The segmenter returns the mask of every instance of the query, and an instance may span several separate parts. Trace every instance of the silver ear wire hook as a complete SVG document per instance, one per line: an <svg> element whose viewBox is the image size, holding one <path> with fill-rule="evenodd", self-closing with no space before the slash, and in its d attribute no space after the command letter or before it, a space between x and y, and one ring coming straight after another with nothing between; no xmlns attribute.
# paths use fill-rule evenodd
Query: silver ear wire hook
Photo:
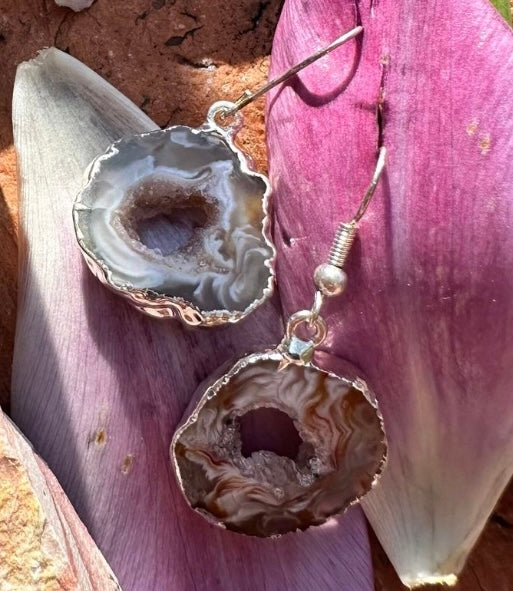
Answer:
<svg viewBox="0 0 513 591"><path fill-rule="evenodd" d="M386 149L383 145L380 149L375 169L370 183L364 195L356 214L351 221L340 223L335 237L332 244L328 261L328 264L340 268L342 268L348 255L356 234L359 222L365 213L373 196L378 183L385 166L386 156Z"/></svg>
<svg viewBox="0 0 513 591"><path fill-rule="evenodd" d="M314 271L314 282L317 287L316 299L310 312L312 319L318 319L324 298L338 295L344 291L347 283L347 278L343 268L356 234L359 222L365 213L374 194L375 190L385 166L386 154L386 149L383 145L379 151L377 162L371 181L364 195L356 214L351 221L340 223L333 241L327 262L319 265Z"/></svg>
<svg viewBox="0 0 513 591"><path fill-rule="evenodd" d="M321 309L326 298L337 296L345 290L347 282L347 276L342 268L348 255L357 231L358 223L365 213L371 200L385 166L386 154L386 149L383 145L380 149L374 172L370 183L364 195L356 214L350 222L344 222L340 223L333 241L329 256L328 261L319 265L314 272L314 280L317 290L315 294L313 304L310 310L303 310L291 316L287 325L287 334L282 344L289 353L300 354L302 360L310 359L313 354L314 349L320 345L326 336L326 326L321 314ZM302 322L306 322L315 337L305 341L295 335L295 330Z"/></svg>
<svg viewBox="0 0 513 591"><path fill-rule="evenodd" d="M319 50L304 60L294 66L276 78L270 81L260 88L255 91L245 90L243 94L236 100L233 107L223 112L220 116L226 117L234 114L276 86L289 79L303 69L322 57L345 43L360 34L363 30L363 26L357 26L341 36L327 46Z"/></svg>

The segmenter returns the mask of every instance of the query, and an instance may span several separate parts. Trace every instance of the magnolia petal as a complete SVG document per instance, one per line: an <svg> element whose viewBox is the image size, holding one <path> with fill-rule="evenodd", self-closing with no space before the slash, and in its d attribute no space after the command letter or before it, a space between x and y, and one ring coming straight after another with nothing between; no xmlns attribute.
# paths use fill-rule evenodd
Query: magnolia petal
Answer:
<svg viewBox="0 0 513 591"><path fill-rule="evenodd" d="M71 205L88 162L121 135L157 127L141 111L90 70L66 54L51 48L18 69L14 97L14 128L20 168L22 240L19 307L14 366L12 407L15 419L49 463L126 590L237 591L244 589L292 590L333 589L342 583L347 591L369 591L374 587L364 515L354 508L344 518L308 532L275 540L252 540L212 527L188 508L171 473L168 452L172 434L198 383L225 361L279 339L282 330L275 300L237 326L214 330L188 330L177 323L147 318L100 285L85 267L73 234Z"/></svg>
<svg viewBox="0 0 513 591"><path fill-rule="evenodd" d="M0 577L2 589L20 589L46 591L58 588L64 591L114 591L120 589L115 577L84 526L79 519L55 478L48 468L35 454L30 445L10 420L0 412Z"/></svg>
<svg viewBox="0 0 513 591"><path fill-rule="evenodd" d="M362 20L364 37L341 48L300 74L290 85L274 92L268 104L268 140L275 195L278 288L286 313L310 304L312 290L309 279L316 265L324 261L338 222L353 216L374 168L379 136L389 149L386 172L360 230L347 265L349 285L343 297L329 302L325 314L332 330L326 349L353 362L363 371L379 399L390 444L389 463L380 485L363 501L365 512L403 581L410 586L435 582L453 583L513 470L513 182L513 104L508 100L513 82L513 37L510 29L488 1L435 3L400 0L369 1L345 2L286 0L274 42L272 72L274 76ZM378 103L383 102L383 122L377 117Z"/></svg>

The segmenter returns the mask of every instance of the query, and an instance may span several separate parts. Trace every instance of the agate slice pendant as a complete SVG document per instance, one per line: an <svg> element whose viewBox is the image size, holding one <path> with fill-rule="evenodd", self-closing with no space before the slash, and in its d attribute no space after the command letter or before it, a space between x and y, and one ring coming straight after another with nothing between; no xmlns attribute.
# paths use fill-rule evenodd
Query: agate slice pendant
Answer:
<svg viewBox="0 0 513 591"><path fill-rule="evenodd" d="M310 311L302 311L293 316L289 322L286 336L278 347L242 358L224 374L201 386L193 400L194 409L175 433L171 446L171 458L179 486L188 504L211 522L232 531L257 537L273 537L318 525L341 513L373 487L385 466L386 448L383 422L375 400L362 378L342 377L319 368L312 363L313 350L324 339L325 325L319 317L314 322L316 333L310 341L299 338L295 332L309 319ZM292 420L301 440L294 458L287 457L265 449L244 453L240 429L245 417L256 409L274 409L286 414Z"/></svg>
<svg viewBox="0 0 513 591"><path fill-rule="evenodd" d="M74 202L73 217L78 242L90 269L101 282L125 298L138 309L152 316L162 318L175 317L190 325L214 326L239 321L266 300L272 294L274 250L269 233L268 204L270 185L268 179L253 170L251 160L234 144L234 138L242 123L242 116L238 112L230 125L223 126L221 116L232 108L234 103L222 101L211 106L204 124L197 129L179 125L121 139L110 146L105 153L94 160L88 169L87 182Z"/></svg>
<svg viewBox="0 0 513 591"><path fill-rule="evenodd" d="M386 150L382 146L371 182L353 219L339 224L328 259L316 268L313 277L316 288L312 309L298 311L288 319L284 338L276 348L243 357L230 369L201 386L191 403L192 411L175 433L171 446L171 459L180 489L191 507L210 521L232 531L258 537L272 537L322 524L347 509L375 485L386 464L386 441L383 422L376 400L363 380L354 374L342 376L319 368L313 362L315 350L324 342L328 327L321 314L323 302L344 292L348 280L343 267L355 237L360 219L364 215L385 165ZM295 449L280 454L259 437L263 445L247 446L242 428L251 412L273 409L293 423L298 442ZM290 429L278 428L289 439L295 438ZM266 428L273 422L268 416Z"/></svg>

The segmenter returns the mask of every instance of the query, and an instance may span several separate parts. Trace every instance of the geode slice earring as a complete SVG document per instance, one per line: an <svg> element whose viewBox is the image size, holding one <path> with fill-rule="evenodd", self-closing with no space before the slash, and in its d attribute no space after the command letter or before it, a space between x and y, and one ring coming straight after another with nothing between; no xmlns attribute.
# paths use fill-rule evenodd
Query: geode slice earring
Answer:
<svg viewBox="0 0 513 591"><path fill-rule="evenodd" d="M244 357L225 373L216 376L200 387L195 397L196 407L175 433L171 446L171 458L180 488L190 506L210 521L235 532L262 537L276 536L324 523L327 519L342 512L370 490L383 470L386 459L386 446L383 424L376 400L363 380L353 375L341 376L318 368L312 361L315 350L326 338L327 324L320 314L324 299L342 293L346 284L346 275L342 269L357 230L357 226L370 201L385 163L385 149L381 148L374 176L355 217L349 223L341 223L334 241L328 262L317 267L313 278L317 288L312 309L297 312L289 318L284 338L276 348ZM255 451L249 455L242 452L241 424L250 411L270 408L285 413L292 419L301 439L295 458L285 457L271 451Z"/></svg>
<svg viewBox="0 0 513 591"><path fill-rule="evenodd" d="M363 28L357 27L252 94L247 90L235 103L223 101L214 103L209 110L205 123L197 129L181 125L123 138L113 144L89 166L86 184L74 202L73 217L78 243L90 269L101 282L125 298L139 310L158 318L175 317L190 325L212 326L239 321L265 301L272 294L274 250L269 231L268 204L270 185L267 177L254 171L250 159L233 142L242 122L240 109L317 59L359 34Z"/></svg>

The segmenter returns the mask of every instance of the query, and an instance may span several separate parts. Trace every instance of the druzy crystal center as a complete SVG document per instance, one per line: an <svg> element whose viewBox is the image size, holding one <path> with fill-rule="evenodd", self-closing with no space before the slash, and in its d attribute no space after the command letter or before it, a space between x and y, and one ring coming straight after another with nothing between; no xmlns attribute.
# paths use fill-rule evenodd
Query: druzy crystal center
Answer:
<svg viewBox="0 0 513 591"><path fill-rule="evenodd" d="M124 204L117 212L119 222L132 240L137 241L144 247L154 251L156 256L167 256L179 251L188 251L191 256L202 240L202 233L208 226L216 223L218 218L218 210L214 199L200 193L186 193L163 179L156 177L144 181L129 191ZM172 260L168 263L172 265Z"/></svg>
<svg viewBox="0 0 513 591"><path fill-rule="evenodd" d="M265 407L251 410L240 417L239 423L241 442L241 452L244 457L250 457L254 452L263 451L268 451L280 456L287 457L296 461L303 442L291 418L284 412L275 408Z"/></svg>

